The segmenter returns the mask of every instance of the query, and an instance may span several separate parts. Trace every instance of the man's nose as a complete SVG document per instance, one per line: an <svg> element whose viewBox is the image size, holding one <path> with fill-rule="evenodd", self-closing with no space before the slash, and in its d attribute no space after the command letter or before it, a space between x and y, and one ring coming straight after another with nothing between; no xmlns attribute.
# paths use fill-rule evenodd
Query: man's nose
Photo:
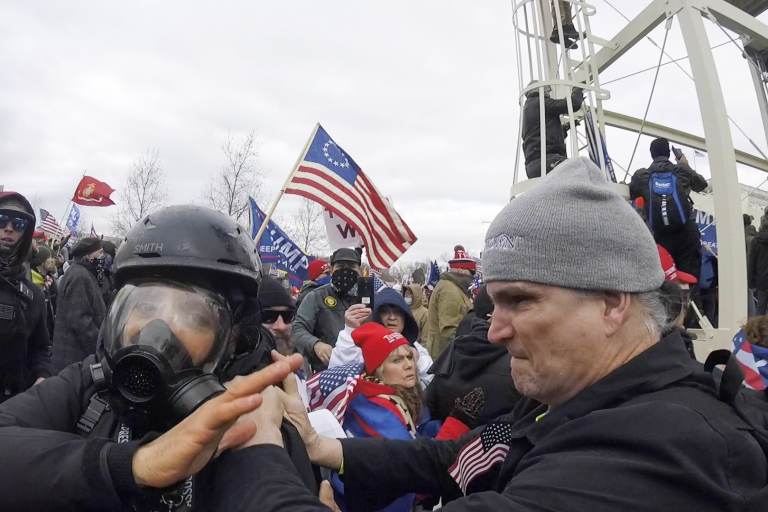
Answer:
<svg viewBox="0 0 768 512"><path fill-rule="evenodd" d="M515 331L513 324L508 318L504 318L500 315L492 315L490 327L488 333L488 340L492 343L500 344L507 342L514 337Z"/></svg>

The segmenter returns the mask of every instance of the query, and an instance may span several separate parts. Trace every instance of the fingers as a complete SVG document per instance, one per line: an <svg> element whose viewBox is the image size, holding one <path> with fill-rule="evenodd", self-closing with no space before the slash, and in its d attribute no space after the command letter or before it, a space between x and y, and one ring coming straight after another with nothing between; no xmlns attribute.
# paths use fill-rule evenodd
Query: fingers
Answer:
<svg viewBox="0 0 768 512"><path fill-rule="evenodd" d="M245 443L255 435L257 428L255 422L247 420L241 420L243 421L238 421L226 431L219 444L216 455L220 455L225 450L237 447Z"/></svg>
<svg viewBox="0 0 768 512"><path fill-rule="evenodd" d="M334 499L334 495L332 487L328 480L323 480L321 483L318 497L321 503L327 507L334 512L338 512L340 510Z"/></svg>
<svg viewBox="0 0 768 512"><path fill-rule="evenodd" d="M219 430L232 423L242 415L251 412L260 406L262 402L262 398L260 394L255 394L234 399L227 399L227 393L224 393L204 404L195 412L202 421L203 427L212 430Z"/></svg>
<svg viewBox="0 0 768 512"><path fill-rule="evenodd" d="M297 353L293 354L289 356L285 356L281 354L276 350L271 351L272 360L275 362L283 362L287 363L290 367L292 372L297 370L303 366L304 360L303 356Z"/></svg>
<svg viewBox="0 0 768 512"><path fill-rule="evenodd" d="M263 369L253 373L240 379L235 379L229 383L228 391L223 395L229 395L234 398L252 395L261 391L270 385L276 384L280 382L290 373L301 365L301 356L298 356L298 365L296 359L289 358L285 361L280 361L272 364Z"/></svg>
<svg viewBox="0 0 768 512"><path fill-rule="evenodd" d="M361 320L366 318L371 315L372 311L371 309L362 305L358 305L362 307L361 308L357 310L350 313L350 316L352 316L356 319L360 319Z"/></svg>

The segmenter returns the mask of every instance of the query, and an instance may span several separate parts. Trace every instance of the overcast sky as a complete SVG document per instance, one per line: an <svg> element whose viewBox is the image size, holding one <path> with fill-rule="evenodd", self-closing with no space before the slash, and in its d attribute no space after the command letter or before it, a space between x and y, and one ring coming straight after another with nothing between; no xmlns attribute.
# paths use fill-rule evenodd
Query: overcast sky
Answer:
<svg viewBox="0 0 768 512"><path fill-rule="evenodd" d="M0 182L60 217L83 170L120 190L133 161L148 148L157 149L167 177L170 203L201 202L207 184L223 163L221 146L228 135L238 137L254 129L259 139L259 163L264 175L262 207L277 193L317 120L361 166L420 238L403 259L434 258L460 242L477 255L487 224L508 199L513 173L519 110L517 76L511 3L503 0L478 2L438 0L371 2L293 0L289 2L110 2L2 2L0 15ZM766 144L747 68L737 49L730 44L715 50L730 113L765 152ZM703 135L694 86L674 65L662 67L649 119ZM642 118L654 74L648 72L606 86L613 95L606 108ZM656 64L660 51L644 41L603 75L604 82ZM594 33L611 38L625 23L603 0L595 0ZM620 165L627 165L636 136L609 129L609 151ZM108 234L115 208L83 208L83 219ZM686 55L677 23L673 25L666 49L675 57ZM612 0L628 17L638 13L647 2ZM633 168L647 164L649 139L642 137ZM288 218L300 200L289 196L278 207L279 217ZM741 181L758 184L762 174L741 169ZM718 28L709 27L711 46L728 40ZM733 130L736 147L754 152L745 138ZM661 44L664 28L657 28L651 35ZM707 175L706 159L698 158L697 166Z"/></svg>

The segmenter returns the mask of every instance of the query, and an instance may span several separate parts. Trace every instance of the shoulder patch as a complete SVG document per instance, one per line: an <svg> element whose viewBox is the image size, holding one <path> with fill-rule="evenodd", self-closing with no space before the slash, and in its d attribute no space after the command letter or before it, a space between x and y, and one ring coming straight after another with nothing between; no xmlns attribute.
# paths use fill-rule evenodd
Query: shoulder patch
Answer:
<svg viewBox="0 0 768 512"><path fill-rule="evenodd" d="M332 308L336 306L337 304L337 299L334 297L329 295L324 298L324 303L327 307Z"/></svg>

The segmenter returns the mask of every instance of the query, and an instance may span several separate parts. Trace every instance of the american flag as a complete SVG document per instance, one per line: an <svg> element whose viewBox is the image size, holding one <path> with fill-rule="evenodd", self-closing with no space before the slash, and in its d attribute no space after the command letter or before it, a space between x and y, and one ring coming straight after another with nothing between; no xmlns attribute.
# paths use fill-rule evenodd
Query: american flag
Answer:
<svg viewBox="0 0 768 512"><path fill-rule="evenodd" d="M368 257L372 267L379 269L389 268L416 240L416 236L349 155L333 141L326 131L318 124L306 150L284 193L299 195L320 204L340 217L359 232L367 249Z"/></svg>
<svg viewBox="0 0 768 512"><path fill-rule="evenodd" d="M455 462L449 469L449 474L457 483L465 495L469 484L478 476L488 471L496 464L504 461L508 453L512 435L512 424L505 422L489 423L477 438L462 448Z"/></svg>
<svg viewBox="0 0 768 512"><path fill-rule="evenodd" d="M54 239L62 237L63 231L53 215L50 214L47 210L40 208L41 226L45 234L49 237Z"/></svg>
<svg viewBox="0 0 768 512"><path fill-rule="evenodd" d="M342 423L347 406L364 368L363 363L349 363L321 371L310 378L306 384L310 410L325 409L331 411L339 422Z"/></svg>
<svg viewBox="0 0 768 512"><path fill-rule="evenodd" d="M754 345L747 341L743 328L737 332L733 339L734 347L733 354L740 367L745 378L745 383L749 388L757 390L765 390L768 386L768 349L760 346Z"/></svg>

